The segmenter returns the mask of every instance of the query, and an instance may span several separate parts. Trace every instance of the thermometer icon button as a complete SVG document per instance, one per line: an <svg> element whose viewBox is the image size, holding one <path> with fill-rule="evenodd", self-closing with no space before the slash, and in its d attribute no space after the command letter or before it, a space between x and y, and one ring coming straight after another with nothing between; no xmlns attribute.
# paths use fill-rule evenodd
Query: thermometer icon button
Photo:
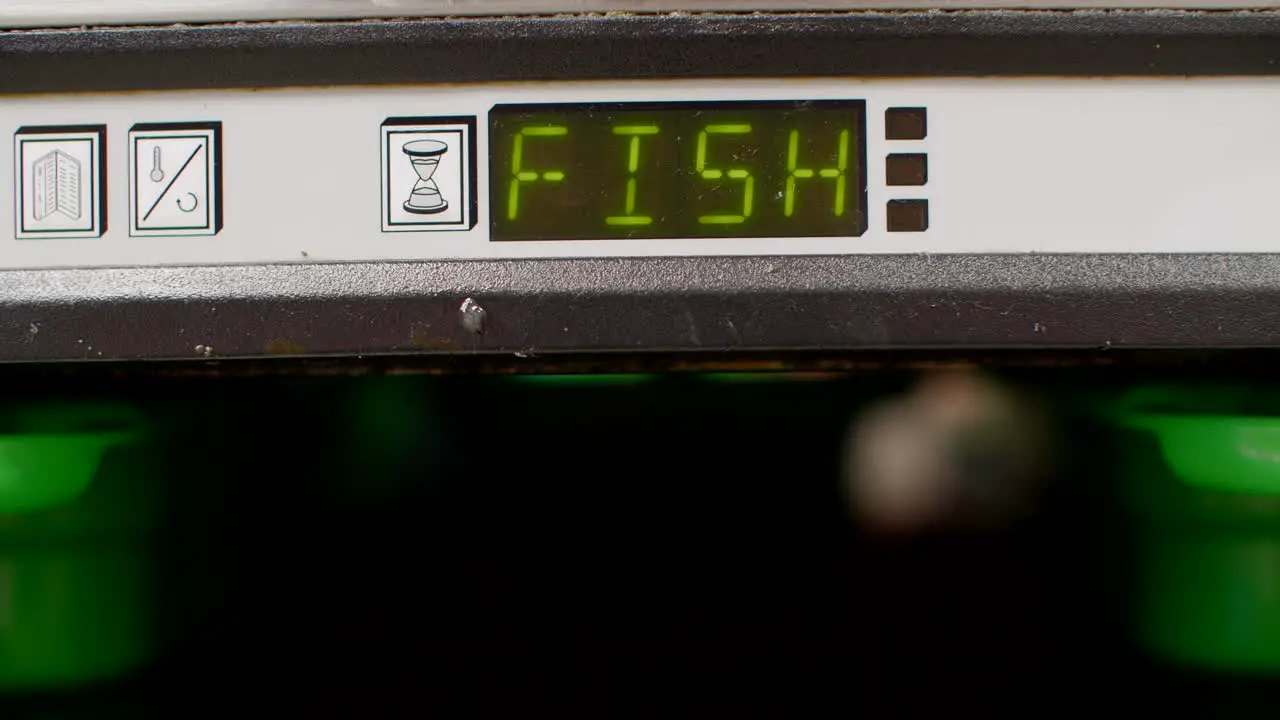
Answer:
<svg viewBox="0 0 1280 720"><path fill-rule="evenodd" d="M142 123L134 125L129 131L130 165L130 237L214 236L222 229L221 171L221 122Z"/></svg>

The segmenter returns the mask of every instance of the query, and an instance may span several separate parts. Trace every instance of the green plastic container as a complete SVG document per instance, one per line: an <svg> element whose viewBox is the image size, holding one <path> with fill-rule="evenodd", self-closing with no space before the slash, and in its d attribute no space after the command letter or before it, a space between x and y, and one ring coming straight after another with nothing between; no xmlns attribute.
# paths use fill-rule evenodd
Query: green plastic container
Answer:
<svg viewBox="0 0 1280 720"><path fill-rule="evenodd" d="M39 691L110 680L138 668L148 660L154 648L152 535L162 505L144 421L127 407L74 403L0 409L0 693Z"/></svg>
<svg viewBox="0 0 1280 720"><path fill-rule="evenodd" d="M1138 529L1139 627L1142 641L1153 654L1176 664L1243 674L1280 674L1280 393L1253 388L1146 387L1127 396L1110 413L1111 420L1127 434L1121 449L1121 471L1126 495Z"/></svg>

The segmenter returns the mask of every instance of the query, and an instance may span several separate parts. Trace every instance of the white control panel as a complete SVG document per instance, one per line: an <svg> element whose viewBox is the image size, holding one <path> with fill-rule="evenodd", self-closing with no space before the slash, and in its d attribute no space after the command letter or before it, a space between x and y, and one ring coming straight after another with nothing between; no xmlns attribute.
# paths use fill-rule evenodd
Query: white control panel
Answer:
<svg viewBox="0 0 1280 720"><path fill-rule="evenodd" d="M0 198L0 268L83 267L494 258L941 253L1280 252L1280 236L1272 212L1280 191L1280 145L1267 139L1280 124L1280 78L784 80L684 80L11 96L0 98L0 126L13 140L0 145ZM551 121L513 130L490 116L495 106L582 105L671 109L673 102L804 105L856 105L858 121L807 170L796 163L797 151L741 152L715 160L715 143L743 142L758 125L711 120L702 128L691 114L617 115L616 147L573 143L576 135ZM847 235L787 231L797 187L830 194L849 217L860 212L861 224ZM616 208L606 211L554 196L555 185L594 163L616 167ZM578 229L549 240L503 229L517 209L561 218ZM643 224L695 216L711 223L738 223L742 233L648 232ZM737 194L708 200L720 206L697 209L702 180ZM562 167L540 155L554 141L574 162ZM666 173L661 198L645 173ZM600 230L580 231L598 209ZM514 157L512 139L523 132L523 144Z"/></svg>

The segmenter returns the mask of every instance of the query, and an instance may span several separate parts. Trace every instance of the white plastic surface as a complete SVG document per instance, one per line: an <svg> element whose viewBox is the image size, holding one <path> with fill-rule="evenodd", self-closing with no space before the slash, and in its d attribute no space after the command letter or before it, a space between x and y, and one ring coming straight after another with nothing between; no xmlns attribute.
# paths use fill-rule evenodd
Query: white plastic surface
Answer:
<svg viewBox="0 0 1280 720"><path fill-rule="evenodd" d="M11 135L28 126L106 126L107 231L100 237L17 239L14 142L0 144L0 196L12 199L0 204L0 267L108 266L478 258L893 253L1164 252L1280 252L1274 211L1280 192L1280 144L1271 140L1280 123L1280 78L1196 79L1003 79L723 81L679 81L152 93L0 97L0 128ZM870 230L857 238L490 242L488 230L487 112L495 102L810 99L866 99ZM213 235L131 236L130 183L157 183L145 197L159 197L172 215L213 201L217 183L187 182L182 195L161 195L192 147L173 147L153 181L154 149L130 158L129 130L137 123L220 124L222 221ZM468 116L476 117L478 216L470 219L462 151L447 153L429 173L385 140L393 130L411 139L465 128ZM889 152L927 152L930 176L924 187L885 187L884 157ZM920 141L884 141L884 109L893 106L926 106L929 137ZM931 222L926 233L886 233L885 203L892 198L926 198ZM406 207L420 170L432 177L449 210L436 212L437 197L426 191ZM389 118L447 116L441 127L387 124ZM412 222L437 222L416 232Z"/></svg>

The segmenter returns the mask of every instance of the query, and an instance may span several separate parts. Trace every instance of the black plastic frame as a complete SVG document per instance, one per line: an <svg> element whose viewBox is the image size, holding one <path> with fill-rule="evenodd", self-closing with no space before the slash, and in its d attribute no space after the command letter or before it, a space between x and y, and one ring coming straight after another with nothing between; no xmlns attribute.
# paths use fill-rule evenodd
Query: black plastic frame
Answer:
<svg viewBox="0 0 1280 720"><path fill-rule="evenodd" d="M1280 67L1280 13L1265 11L970 11L814 13L729 15L717 14L449 19L36 31L0 33L0 93L238 87L619 78L844 75L878 76L1064 75L1270 75Z"/></svg>
<svg viewBox="0 0 1280 720"><path fill-rule="evenodd" d="M10 271L0 285L0 360L147 359L404 353L537 355L626 351L966 348L1280 347L1280 255L1020 255L1016 256L878 256L547 260ZM1031 12L993 11L458 19L14 32L0 34L0 93L612 78L982 75L1280 75L1280 12Z"/></svg>

